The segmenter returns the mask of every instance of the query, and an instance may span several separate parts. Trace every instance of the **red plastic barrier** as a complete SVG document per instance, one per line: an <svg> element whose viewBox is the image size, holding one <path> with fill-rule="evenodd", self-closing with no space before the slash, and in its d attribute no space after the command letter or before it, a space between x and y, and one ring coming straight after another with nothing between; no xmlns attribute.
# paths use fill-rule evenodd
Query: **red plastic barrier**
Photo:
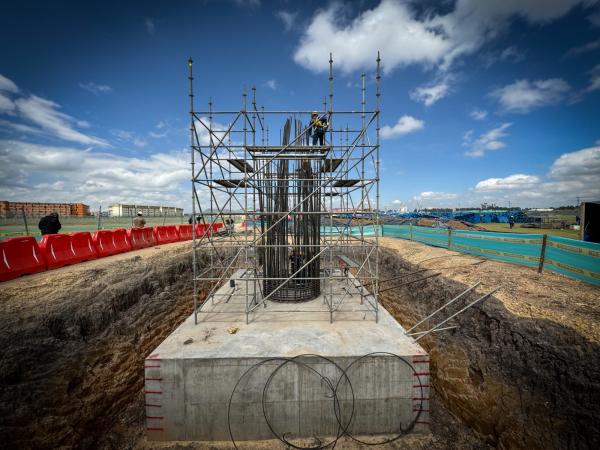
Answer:
<svg viewBox="0 0 600 450"><path fill-rule="evenodd" d="M128 239L126 229L120 228L112 230L113 234L114 245L118 249L118 253L122 253L127 252L132 250L132 247Z"/></svg>
<svg viewBox="0 0 600 450"><path fill-rule="evenodd" d="M210 229L208 224L196 224L196 239L201 239L206 236L210 235Z"/></svg>
<svg viewBox="0 0 600 450"><path fill-rule="evenodd" d="M224 224L222 223L214 223L213 222L212 227L213 232L218 232L219 229L223 227Z"/></svg>
<svg viewBox="0 0 600 450"><path fill-rule="evenodd" d="M0 281L5 281L19 277L26 274L31 274L41 272L46 270L46 263L34 237L17 237L0 241Z"/></svg>
<svg viewBox="0 0 600 450"><path fill-rule="evenodd" d="M88 232L75 232L73 233L69 233L72 239L72 243L75 254L80 258L80 261L86 261L96 259L98 258L98 254L95 246L92 240L92 235Z"/></svg>
<svg viewBox="0 0 600 450"><path fill-rule="evenodd" d="M135 250L147 247L148 245L144 237L144 228L131 228L126 230L127 236L129 241L131 245L131 250Z"/></svg>
<svg viewBox="0 0 600 450"><path fill-rule="evenodd" d="M99 257L104 257L116 254L122 252L115 246L115 242L113 238L113 230L98 230L92 234L92 240L97 250Z"/></svg>
<svg viewBox="0 0 600 450"><path fill-rule="evenodd" d="M39 248L45 258L48 269L54 269L77 263L81 261L75 252L73 245L72 238L69 234L49 234L47 235L43 235L39 243Z"/></svg>
<svg viewBox="0 0 600 450"><path fill-rule="evenodd" d="M168 230L168 234L172 242L177 242L181 240L178 231L178 227L174 225L170 225L172 226L167 226Z"/></svg>
<svg viewBox="0 0 600 450"><path fill-rule="evenodd" d="M157 244L165 244L175 242L179 240L178 234L175 226L154 226L154 236Z"/></svg>
<svg viewBox="0 0 600 450"><path fill-rule="evenodd" d="M180 225L176 226L177 232L179 236L179 240L181 241L190 240L192 239L192 226L191 224L189 225Z"/></svg>
<svg viewBox="0 0 600 450"><path fill-rule="evenodd" d="M154 246L157 244L152 227L144 227L146 228L142 228L143 232L143 237L147 248L148 247Z"/></svg>

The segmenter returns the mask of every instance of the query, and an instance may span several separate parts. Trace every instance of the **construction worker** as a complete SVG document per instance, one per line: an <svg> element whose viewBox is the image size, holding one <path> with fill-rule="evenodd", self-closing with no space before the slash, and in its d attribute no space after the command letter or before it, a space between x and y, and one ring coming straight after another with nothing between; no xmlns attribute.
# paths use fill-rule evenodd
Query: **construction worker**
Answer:
<svg viewBox="0 0 600 450"><path fill-rule="evenodd" d="M40 230L42 235L53 234L57 234L61 228L61 222L60 224L58 213L54 212L50 214L41 218L39 222L38 227Z"/></svg>
<svg viewBox="0 0 600 450"><path fill-rule="evenodd" d="M311 115L310 125L309 129L309 133L312 133L312 146L317 145L318 141L320 146L324 146L324 139L325 133L328 128L328 123L326 117L324 116L320 118L317 111L313 111Z"/></svg>
<svg viewBox="0 0 600 450"><path fill-rule="evenodd" d="M134 218L133 223L133 227L136 228L142 228L145 226L146 222L141 211L138 211L137 213L137 217Z"/></svg>

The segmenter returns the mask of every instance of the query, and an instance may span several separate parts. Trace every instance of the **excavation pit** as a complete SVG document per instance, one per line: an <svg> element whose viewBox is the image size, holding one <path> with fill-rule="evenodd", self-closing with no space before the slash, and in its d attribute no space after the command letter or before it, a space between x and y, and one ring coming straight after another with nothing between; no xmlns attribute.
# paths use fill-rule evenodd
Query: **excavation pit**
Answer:
<svg viewBox="0 0 600 450"><path fill-rule="evenodd" d="M332 279L322 292L333 292L335 304L345 297L338 310L330 316L323 294L311 301L291 305L270 301L254 310L246 324L246 290L254 288L252 282L225 283L207 303L195 324L193 314L147 357L145 364L145 392L147 435L149 440L178 440L221 441L233 438L237 441L282 438L286 439L319 437L324 442L347 432L355 436L375 435L370 442L378 442L378 435L388 436L405 432L427 430L429 420L429 359L426 353L405 331L384 308L379 307L377 323L374 311L362 302L360 293L364 288L351 276L346 280ZM232 278L239 278L242 272L238 271Z"/></svg>

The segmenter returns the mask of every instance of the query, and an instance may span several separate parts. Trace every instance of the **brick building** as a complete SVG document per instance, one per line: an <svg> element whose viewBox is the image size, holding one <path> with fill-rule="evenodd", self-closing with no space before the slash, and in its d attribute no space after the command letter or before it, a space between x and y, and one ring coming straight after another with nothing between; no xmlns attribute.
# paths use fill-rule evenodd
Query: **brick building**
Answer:
<svg viewBox="0 0 600 450"><path fill-rule="evenodd" d="M90 216L89 206L81 203L49 203L27 202L20 202L0 201L0 217L11 217L19 215L24 211L27 216L41 217L49 214L55 212L62 216L76 216L81 217L86 216Z"/></svg>

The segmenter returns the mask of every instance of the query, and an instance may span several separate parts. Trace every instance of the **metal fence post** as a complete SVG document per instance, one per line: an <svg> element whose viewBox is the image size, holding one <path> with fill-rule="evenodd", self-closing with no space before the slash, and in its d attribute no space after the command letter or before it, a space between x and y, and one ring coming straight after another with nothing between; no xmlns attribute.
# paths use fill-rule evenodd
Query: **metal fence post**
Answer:
<svg viewBox="0 0 600 450"><path fill-rule="evenodd" d="M409 225L410 233L410 240L414 239L413 238L413 235L412 230L413 226L411 222Z"/></svg>
<svg viewBox="0 0 600 450"><path fill-rule="evenodd" d="M542 273L545 257L545 253L547 241L547 234L544 234L543 237L542 245L540 253L539 264L538 273Z"/></svg>
<svg viewBox="0 0 600 450"><path fill-rule="evenodd" d="M452 229L450 228L448 228L448 237L447 248L450 249L451 247L451 241Z"/></svg>
<svg viewBox="0 0 600 450"><path fill-rule="evenodd" d="M22 210L22 216L23 218L26 231L26 235L29 236L29 230L27 221L26 216L24 209L23 207Z"/></svg>

